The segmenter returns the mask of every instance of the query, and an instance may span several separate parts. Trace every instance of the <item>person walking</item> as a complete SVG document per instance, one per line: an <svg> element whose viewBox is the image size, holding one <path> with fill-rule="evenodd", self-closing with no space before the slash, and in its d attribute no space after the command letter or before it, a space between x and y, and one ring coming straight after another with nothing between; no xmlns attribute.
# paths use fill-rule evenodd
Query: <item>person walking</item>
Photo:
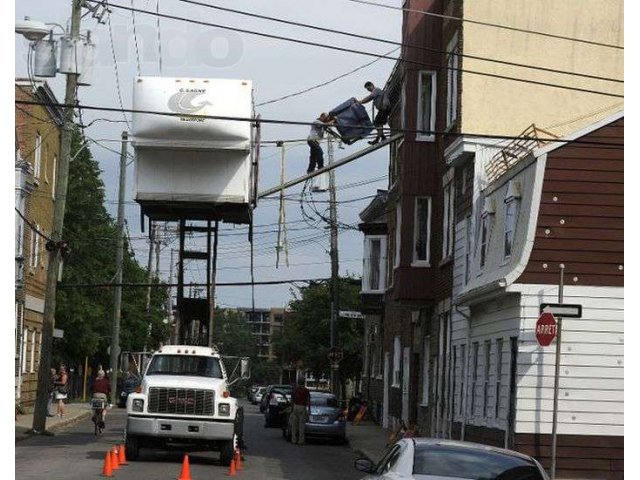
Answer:
<svg viewBox="0 0 640 480"><path fill-rule="evenodd" d="M324 164L323 155L323 151L320 145L320 140L323 139L326 126L335 123L335 119L326 113L321 113L319 117L312 124L307 140L310 150L309 165L307 170L307 174L313 172L314 170L323 168Z"/></svg>
<svg viewBox="0 0 640 480"><path fill-rule="evenodd" d="M304 385L304 378L298 378L298 385L293 389L292 396L293 410L290 417L292 437L291 438L292 444L304 445L305 441L305 424L310 412L310 392Z"/></svg>
<svg viewBox="0 0 640 480"><path fill-rule="evenodd" d="M364 86L370 93L370 94L357 102L361 104L365 104L373 100L373 104L377 110L377 113L374 119L374 125L377 130L377 134L376 138L368 143L371 145L375 145L381 140L385 140L385 136L383 130L383 126L387 123L390 111L390 102L386 91L377 87L372 82L367 81Z"/></svg>
<svg viewBox="0 0 640 480"><path fill-rule="evenodd" d="M63 418L66 412L66 407L64 401L68 396L69 387L68 382L68 376L65 365L61 365L59 370L59 374L55 382L56 389L55 394L55 398L58 402L57 407L57 415L61 418Z"/></svg>

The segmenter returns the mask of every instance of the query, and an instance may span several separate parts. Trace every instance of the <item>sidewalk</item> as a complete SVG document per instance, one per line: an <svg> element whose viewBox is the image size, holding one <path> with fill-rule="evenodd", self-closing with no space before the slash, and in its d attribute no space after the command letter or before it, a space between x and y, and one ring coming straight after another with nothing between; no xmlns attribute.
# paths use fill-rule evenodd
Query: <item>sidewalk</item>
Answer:
<svg viewBox="0 0 640 480"><path fill-rule="evenodd" d="M81 402L79 403L71 403L66 405L66 415L62 418L56 417L46 417L46 430L52 432L76 422L87 418L92 414L88 402ZM18 415L15 424L15 442L29 438L33 422L33 413L27 413L22 415Z"/></svg>
<svg viewBox="0 0 640 480"><path fill-rule="evenodd" d="M347 436L350 445L353 450L360 455L368 458L376 463L382 456L385 450L388 437L388 432L380 426L370 421L365 421L353 426L351 422L347 422Z"/></svg>

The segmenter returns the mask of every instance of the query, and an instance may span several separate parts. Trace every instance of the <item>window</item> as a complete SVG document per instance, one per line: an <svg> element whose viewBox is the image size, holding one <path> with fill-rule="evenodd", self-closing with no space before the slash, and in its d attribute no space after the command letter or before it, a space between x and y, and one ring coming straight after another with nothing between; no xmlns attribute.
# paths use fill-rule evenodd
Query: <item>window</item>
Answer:
<svg viewBox="0 0 640 480"><path fill-rule="evenodd" d="M34 268L37 267L40 261L40 236L38 233L40 228L38 224L33 224L34 228L31 230L30 267Z"/></svg>
<svg viewBox="0 0 640 480"><path fill-rule="evenodd" d="M43 147L43 153L41 163L42 163L41 170L43 171L45 183L49 183L49 176L47 168L48 167L47 162L48 164L49 152L49 148L48 144L45 143Z"/></svg>
<svg viewBox="0 0 640 480"><path fill-rule="evenodd" d="M454 219L454 186L453 181L444 186L444 200L443 205L444 209L443 222L443 259L446 259L451 256L453 251Z"/></svg>
<svg viewBox="0 0 640 480"><path fill-rule="evenodd" d="M402 216L401 203L400 201L396 206L396 214L395 237L395 241L394 264L394 268L398 267L400 263L401 239Z"/></svg>
<svg viewBox="0 0 640 480"><path fill-rule="evenodd" d="M41 166L42 146L42 138L39 132L36 135L35 143L34 156L34 177L39 179L40 175Z"/></svg>
<svg viewBox="0 0 640 480"><path fill-rule="evenodd" d="M35 372L35 361L36 339L36 331L35 329L31 331L31 337L30 346L31 344L30 353L30 357L29 370L30 374Z"/></svg>
<svg viewBox="0 0 640 480"><path fill-rule="evenodd" d="M458 45L458 37L457 33L450 42L447 47L447 101L446 124L448 129L455 121L457 116L458 76L458 69L459 61L457 53Z"/></svg>
<svg viewBox="0 0 640 480"><path fill-rule="evenodd" d="M465 219L465 262L464 281L464 285L468 284L470 278L471 268L472 237L472 233L471 216L466 216Z"/></svg>
<svg viewBox="0 0 640 480"><path fill-rule="evenodd" d="M400 337L396 336L394 339L394 348L393 371L393 376L392 387L399 387L401 383L401 344Z"/></svg>
<svg viewBox="0 0 640 480"><path fill-rule="evenodd" d="M415 202L414 237L414 247L413 260L414 264L418 263L428 265L430 261L430 233L431 211L431 197L416 197Z"/></svg>
<svg viewBox="0 0 640 480"><path fill-rule="evenodd" d="M475 412L475 397L477 381L478 371L478 352L479 346L478 342L473 342L472 365L472 373L471 396L471 407L470 405L471 416L474 416Z"/></svg>
<svg viewBox="0 0 640 480"><path fill-rule="evenodd" d="M432 71L422 71L419 73L418 100L418 111L417 130L419 131L416 136L416 140L429 141L433 141L436 136L432 133L435 129L436 88L436 73Z"/></svg>
<svg viewBox="0 0 640 480"><path fill-rule="evenodd" d="M451 381L452 383L450 391L451 401L451 414L453 414L455 410L455 401L456 385L458 362L458 347L454 345L453 350L452 370Z"/></svg>
<svg viewBox="0 0 640 480"><path fill-rule="evenodd" d="M389 166L389 190L392 190L396 184L398 178L400 173L400 153L402 146L404 142L404 139L400 139L392 144L391 149L390 159Z"/></svg>
<svg viewBox="0 0 640 480"><path fill-rule="evenodd" d="M28 328L24 328L23 330L22 345L22 373L27 373L27 362L28 342L28 332L29 332Z"/></svg>
<svg viewBox="0 0 640 480"><path fill-rule="evenodd" d="M385 262L386 246L386 236L365 236L363 275L363 292L367 291L380 292L385 290L385 270L386 266Z"/></svg>
<svg viewBox="0 0 640 480"><path fill-rule="evenodd" d="M53 156L52 167L52 172L51 191L52 199L55 200L56 182L57 157L56 155Z"/></svg>
<svg viewBox="0 0 640 480"><path fill-rule="evenodd" d="M430 384L431 356L430 348L431 338L430 336L425 336L423 343L423 375L422 398L422 405L427 406L429 405Z"/></svg>
<svg viewBox="0 0 640 480"><path fill-rule="evenodd" d="M513 239L517 217L517 205L515 200L511 199L505 206L505 214L504 247L504 258L506 259L510 257L512 252L513 244Z"/></svg>
<svg viewBox="0 0 640 480"><path fill-rule="evenodd" d="M480 267L483 268L486 263L490 230L490 226L491 218L487 213L483 213L481 224L480 252Z"/></svg>
<svg viewBox="0 0 640 480"><path fill-rule="evenodd" d="M491 340L486 340L484 347L484 372L483 407L483 417L487 417L488 405L489 378L490 374L491 352Z"/></svg>
<svg viewBox="0 0 640 480"><path fill-rule="evenodd" d="M458 410L459 415L463 415L464 395L464 385L466 380L465 376L466 362L466 345L464 344L460 346L461 366L460 378L461 377L459 396L460 398L460 402Z"/></svg>
<svg viewBox="0 0 640 480"><path fill-rule="evenodd" d="M500 403L501 397L501 390L502 368L503 341L503 339L501 338L496 340L496 377L495 400L495 419L499 418Z"/></svg>

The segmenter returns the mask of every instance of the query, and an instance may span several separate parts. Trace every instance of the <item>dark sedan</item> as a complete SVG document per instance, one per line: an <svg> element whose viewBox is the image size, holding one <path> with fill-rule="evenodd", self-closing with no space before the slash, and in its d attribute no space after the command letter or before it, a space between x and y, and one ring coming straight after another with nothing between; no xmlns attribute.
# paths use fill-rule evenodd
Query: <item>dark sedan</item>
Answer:
<svg viewBox="0 0 640 480"><path fill-rule="evenodd" d="M340 444L346 443L346 420L343 409L339 408L337 399L335 395L327 392L310 391L311 405L309 417L305 423L305 437L331 439ZM283 434L290 442L291 438L291 426L289 422L289 418L291 407L290 402L286 408L282 410L281 428L283 429Z"/></svg>
<svg viewBox="0 0 640 480"><path fill-rule="evenodd" d="M281 413L283 408L287 405L291 397L293 387L289 385L269 385L265 391L261 403L261 410L264 414L266 428L271 427L276 427L280 426Z"/></svg>

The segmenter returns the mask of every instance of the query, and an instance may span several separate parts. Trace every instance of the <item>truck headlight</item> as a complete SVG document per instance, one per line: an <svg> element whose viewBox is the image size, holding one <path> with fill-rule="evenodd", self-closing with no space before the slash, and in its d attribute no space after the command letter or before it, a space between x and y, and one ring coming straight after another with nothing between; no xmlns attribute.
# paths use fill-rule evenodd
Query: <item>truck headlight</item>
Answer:
<svg viewBox="0 0 640 480"><path fill-rule="evenodd" d="M138 412L142 412L143 410L144 404L144 400L142 399L134 399L132 402L132 411Z"/></svg>
<svg viewBox="0 0 640 480"><path fill-rule="evenodd" d="M219 415L224 416L229 416L230 414L230 404L226 403L220 403L218 407L218 411Z"/></svg>

